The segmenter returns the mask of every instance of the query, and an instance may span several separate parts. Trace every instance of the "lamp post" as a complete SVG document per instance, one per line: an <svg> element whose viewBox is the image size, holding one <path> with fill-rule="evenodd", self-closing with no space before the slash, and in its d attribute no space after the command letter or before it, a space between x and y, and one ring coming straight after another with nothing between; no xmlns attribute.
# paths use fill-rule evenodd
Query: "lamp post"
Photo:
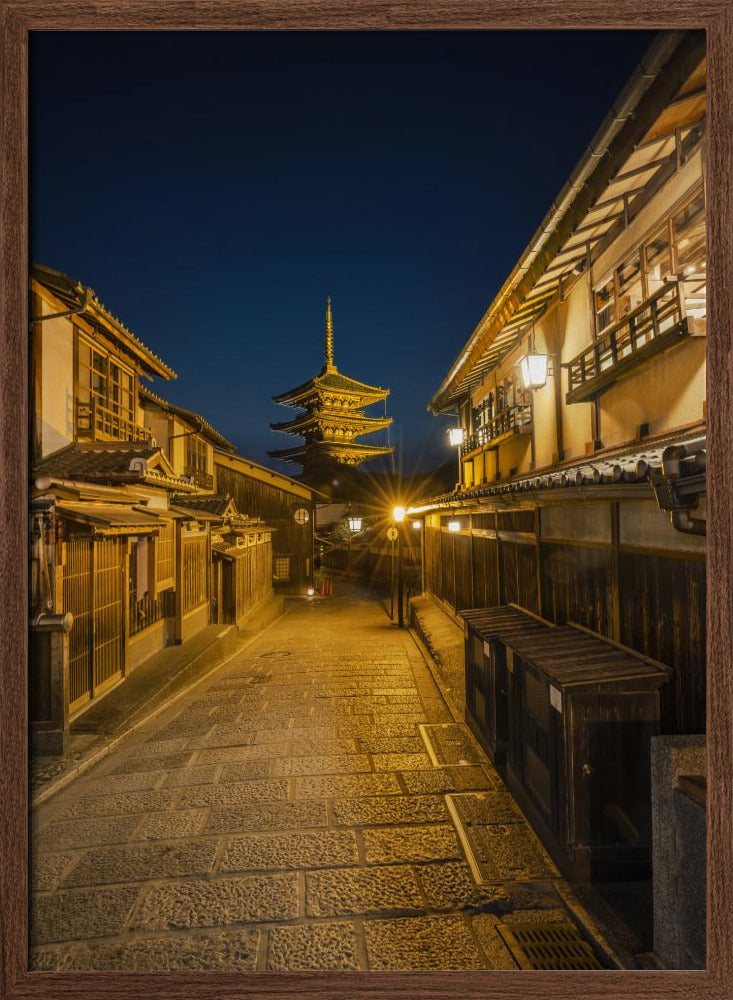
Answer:
<svg viewBox="0 0 733 1000"><path fill-rule="evenodd" d="M347 522L349 530L348 538L347 573L350 577L352 565L351 551L352 547L352 540L353 536L361 531L362 527L362 517L351 514L347 518Z"/></svg>
<svg viewBox="0 0 733 1000"><path fill-rule="evenodd" d="M406 512L404 506L396 506L393 510L393 517L397 534L397 593L398 615L398 627L403 629L404 625L403 592L402 555L402 531L400 526L404 520Z"/></svg>

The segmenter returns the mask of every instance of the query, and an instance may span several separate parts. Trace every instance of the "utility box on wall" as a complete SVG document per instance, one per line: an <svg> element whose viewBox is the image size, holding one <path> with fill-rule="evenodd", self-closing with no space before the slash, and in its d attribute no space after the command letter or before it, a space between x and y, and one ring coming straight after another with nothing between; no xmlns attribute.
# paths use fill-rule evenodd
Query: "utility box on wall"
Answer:
<svg viewBox="0 0 733 1000"><path fill-rule="evenodd" d="M650 739L659 732L659 690L669 677L664 667L577 626L552 627L515 606L467 612L466 674L469 721L557 864L569 878L646 876L651 863Z"/></svg>

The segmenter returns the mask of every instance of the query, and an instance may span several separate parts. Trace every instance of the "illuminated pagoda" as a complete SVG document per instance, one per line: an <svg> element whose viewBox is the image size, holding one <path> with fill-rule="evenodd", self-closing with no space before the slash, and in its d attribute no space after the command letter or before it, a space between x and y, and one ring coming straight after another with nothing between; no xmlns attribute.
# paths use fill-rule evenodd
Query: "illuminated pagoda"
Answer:
<svg viewBox="0 0 733 1000"><path fill-rule="evenodd" d="M299 412L291 421L271 424L272 430L302 436L304 442L289 449L269 451L271 457L302 464L304 477L308 479L345 467L354 468L367 461L393 452L393 447L362 444L356 439L388 427L393 419L389 417L370 417L363 415L364 408L387 398L390 390L365 384L340 373L334 362L333 329L331 300L329 296L327 300L325 341L325 364L320 373L298 387L273 397L275 403L301 408Z"/></svg>

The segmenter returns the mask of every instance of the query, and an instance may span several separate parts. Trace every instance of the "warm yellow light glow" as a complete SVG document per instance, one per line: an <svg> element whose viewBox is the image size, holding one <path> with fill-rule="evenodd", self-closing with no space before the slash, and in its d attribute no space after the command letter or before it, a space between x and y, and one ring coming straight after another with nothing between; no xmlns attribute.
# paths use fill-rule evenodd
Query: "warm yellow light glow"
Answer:
<svg viewBox="0 0 733 1000"><path fill-rule="evenodd" d="M396 506L393 510L393 520L396 522L400 522L404 521L406 511L403 506Z"/></svg>
<svg viewBox="0 0 733 1000"><path fill-rule="evenodd" d="M307 590L307 594L309 597L313 597L315 593L315 591L313 587L309 587Z"/></svg>
<svg viewBox="0 0 733 1000"><path fill-rule="evenodd" d="M547 369L548 359L547 355L537 354L528 354L520 360L519 364L522 380L525 388L539 388L545 385L547 378Z"/></svg>
<svg viewBox="0 0 733 1000"><path fill-rule="evenodd" d="M460 521L450 521L447 526L450 532L460 532Z"/></svg>
<svg viewBox="0 0 733 1000"><path fill-rule="evenodd" d="M412 524L413 530L420 530L421 528L421 522L419 521L413 521Z"/></svg>
<svg viewBox="0 0 733 1000"><path fill-rule="evenodd" d="M348 521L349 529L354 533L360 532L362 529L362 518L357 516L349 516Z"/></svg>
<svg viewBox="0 0 733 1000"><path fill-rule="evenodd" d="M461 426L457 428L450 428L448 432L450 444L452 446L459 446L463 444L464 438L464 430Z"/></svg>

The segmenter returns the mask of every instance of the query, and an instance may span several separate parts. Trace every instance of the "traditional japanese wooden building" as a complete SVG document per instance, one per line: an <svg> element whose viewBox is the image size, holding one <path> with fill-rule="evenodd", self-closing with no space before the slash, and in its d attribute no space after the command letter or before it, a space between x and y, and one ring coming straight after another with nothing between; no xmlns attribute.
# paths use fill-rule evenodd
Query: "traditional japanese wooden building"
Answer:
<svg viewBox="0 0 733 1000"><path fill-rule="evenodd" d="M270 424L273 430L304 437L303 443L292 448L270 451L270 457L302 464L304 480L319 482L340 468L347 467L355 468L372 459L391 454L393 447L361 444L357 439L388 427L393 420L389 417L371 417L364 414L364 408L386 399L390 390L365 384L340 373L334 362L334 345L331 300L327 300L325 343L325 364L320 373L301 385L273 398L276 403L299 408L300 412L290 421Z"/></svg>
<svg viewBox="0 0 733 1000"><path fill-rule="evenodd" d="M142 378L175 379L175 373L114 316L88 287L52 269L34 265L30 274L32 402L31 409L31 716L37 745L51 751L61 748L69 723L163 646L181 643L212 623L238 624L254 604L272 594L272 527L239 511L231 497L214 496L214 447L229 455L234 447L201 416L168 403L139 385Z"/></svg>
<svg viewBox="0 0 733 1000"><path fill-rule="evenodd" d="M574 722L593 728L597 766L577 752L586 805L602 810L605 840L630 844L649 820L649 792L635 803L634 821L615 795L630 764L620 733L647 734L635 752L638 767L647 774L650 734L681 735L705 732L705 658L706 404L705 41L703 32L664 32L652 45L504 284L463 346L428 405L435 414L453 414L461 431L460 481L454 490L419 501L409 512L424 521L426 588L454 612L512 607L549 624L547 656L525 670L525 691L511 671L518 647L505 639L502 698L519 698L509 766L544 829L556 821L557 798L551 780L576 781L574 773L554 772L547 735L565 724L562 685L592 682L598 721L578 713ZM499 669L490 638L476 631L468 654L467 717L489 750L496 744L496 711L506 725L491 679ZM648 709L643 722L634 715L638 687L620 680L604 685L603 663L617 660L619 644L649 666ZM566 625L585 630L607 643L587 659L560 648L556 633ZM534 663L530 642L523 661ZM601 838L598 824L587 835Z"/></svg>
<svg viewBox="0 0 733 1000"><path fill-rule="evenodd" d="M230 496L239 510L257 513L273 529L272 546L272 580L276 591L304 595L313 584L316 505L327 498L308 485L222 448L216 448L214 455L216 489L220 494Z"/></svg>

